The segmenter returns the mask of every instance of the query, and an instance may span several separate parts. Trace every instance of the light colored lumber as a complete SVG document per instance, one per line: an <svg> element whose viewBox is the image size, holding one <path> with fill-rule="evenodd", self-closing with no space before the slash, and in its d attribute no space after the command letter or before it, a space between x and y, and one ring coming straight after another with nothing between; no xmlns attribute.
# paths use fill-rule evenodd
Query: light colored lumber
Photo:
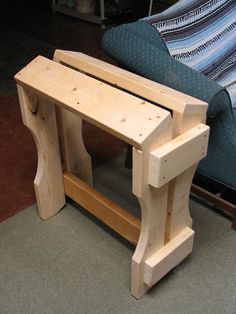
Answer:
<svg viewBox="0 0 236 314"><path fill-rule="evenodd" d="M144 268L144 264L146 259L164 246L165 238L166 221L167 213L168 191L168 183L160 188L155 188L148 184L148 165L150 152L160 146L172 139L172 125L167 123L164 125L160 125L158 135L153 140L152 145L143 151L133 148L133 184L132 188L133 192L137 197L141 208L141 220L142 224L140 236L135 252L132 258L131 279L131 294L137 298L140 298L150 287L145 284L143 276Z"/></svg>
<svg viewBox="0 0 236 314"><path fill-rule="evenodd" d="M175 137L185 132L200 123L204 123L206 119L207 104L197 99L179 92L167 87L112 65L78 52L56 50L53 56L61 62L88 74L101 79L114 85L150 100L163 106L173 111L173 136ZM182 174L175 178L169 183L168 201L168 212L166 230L166 240L167 242L174 237L187 226L191 226L192 220L189 214L188 203L191 182L197 166L196 164Z"/></svg>
<svg viewBox="0 0 236 314"><path fill-rule="evenodd" d="M142 148L148 145L151 138L150 134L155 134L157 128L170 114L166 111L125 92L117 89L69 68L40 56L30 63L15 76L16 81L21 85L28 86L33 90L50 101L77 114L82 118L134 146L138 148Z"/></svg>
<svg viewBox="0 0 236 314"><path fill-rule="evenodd" d="M75 176L68 172L64 172L63 176L64 180L65 194L71 198L112 229L129 241L135 245L138 241L141 223L139 219L135 217L125 210L98 192L93 188Z"/></svg>
<svg viewBox="0 0 236 314"><path fill-rule="evenodd" d="M91 157L88 153L85 147L83 139L82 126L83 121L79 116L66 109L57 106L56 110L59 136L61 152L63 160L63 168L68 171L82 179L87 183L91 185L93 184L92 171L92 166ZM60 63L60 61L54 58L54 61Z"/></svg>
<svg viewBox="0 0 236 314"><path fill-rule="evenodd" d="M170 88L120 68L97 59L79 52L56 50L54 56L55 59L65 64L73 67L79 70L101 79L121 88L159 104L171 110L188 114L199 114L203 115L206 114L207 104L200 100L182 93Z"/></svg>
<svg viewBox="0 0 236 314"><path fill-rule="evenodd" d="M57 113L58 129L61 147L61 151L63 158L63 168L69 172L77 176L92 186L92 169L91 158L86 149L84 143L82 133L82 119L73 113L65 109L57 107Z"/></svg>
<svg viewBox="0 0 236 314"><path fill-rule="evenodd" d="M155 187L160 187L179 175L189 168L197 163L206 156L207 152L208 141L209 135L209 127L203 124L199 124L188 131L177 137L167 143L154 151L150 152L149 169L149 184Z"/></svg>
<svg viewBox="0 0 236 314"><path fill-rule="evenodd" d="M39 56L17 74L15 78L19 85L19 94L21 98L22 112L26 124L35 135L39 156L39 164L37 176L40 180L38 194L39 207L45 207L42 212L47 219L49 211L46 202L53 194L60 197L53 199L53 210L50 215L59 210L57 201L66 194L126 239L137 246L132 258L131 281L131 293L139 299L148 289L191 252L194 232L190 229L191 223L188 207L190 185L197 161L206 153L206 145L208 134L208 128L198 123L205 122L206 104L200 101L92 58L81 54L60 51L55 53L55 62ZM139 220L105 197L70 172L75 173L91 184L91 162L83 144L82 133L82 118L132 145L133 149L133 173L132 189L140 204L142 217L141 226ZM57 138L54 107L53 102L59 107L59 123L61 130L63 156L67 170L62 176ZM142 99L144 98L173 109L173 120L169 112ZM132 94L140 95L141 99ZM43 206L39 203L43 200Z"/></svg>
<svg viewBox="0 0 236 314"><path fill-rule="evenodd" d="M157 252L151 256L145 261L144 274L144 280L147 285L151 287L172 269L176 266L191 253L193 245L194 231L187 227L179 234L161 249Z"/></svg>
<svg viewBox="0 0 236 314"><path fill-rule="evenodd" d="M192 219L189 212L189 201L190 189L194 174L197 168L197 163L192 166L169 182L168 202L166 228L166 236L165 243L166 243L174 238L187 227L192 227ZM184 112L182 113L175 111L173 113L173 118L174 124L173 128L174 132L174 138L186 132L200 123L204 123L206 117L204 113L200 114L200 112L193 114L190 112Z"/></svg>
<svg viewBox="0 0 236 314"><path fill-rule="evenodd" d="M38 155L38 165L37 172L34 183L39 215L44 220L49 218L55 214L64 206L65 202L64 190L62 176L62 171L59 150L56 123L54 105L40 98L35 94L28 90L18 86L18 91L23 121L23 123L29 128L33 135L36 143Z"/></svg>

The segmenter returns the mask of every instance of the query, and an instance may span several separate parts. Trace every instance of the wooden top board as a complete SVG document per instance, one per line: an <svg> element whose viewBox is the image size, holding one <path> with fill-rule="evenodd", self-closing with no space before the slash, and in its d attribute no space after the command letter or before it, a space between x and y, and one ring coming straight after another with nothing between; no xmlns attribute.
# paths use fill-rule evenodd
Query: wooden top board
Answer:
<svg viewBox="0 0 236 314"><path fill-rule="evenodd" d="M149 141L152 134L155 134L162 124L171 123L171 118L169 112L143 100L93 78L50 60L41 56L40 55L14 76L17 82L21 86L29 88L37 94L46 98L50 101L67 109L77 114L82 118L103 129L132 145L137 148L141 149Z"/></svg>
<svg viewBox="0 0 236 314"><path fill-rule="evenodd" d="M137 95L145 98L177 112L188 114L206 114L207 108L207 103L188 95L148 79L113 65L97 59L79 52L56 50L54 54L55 60L73 67L81 71L83 71L89 74L116 85Z"/></svg>

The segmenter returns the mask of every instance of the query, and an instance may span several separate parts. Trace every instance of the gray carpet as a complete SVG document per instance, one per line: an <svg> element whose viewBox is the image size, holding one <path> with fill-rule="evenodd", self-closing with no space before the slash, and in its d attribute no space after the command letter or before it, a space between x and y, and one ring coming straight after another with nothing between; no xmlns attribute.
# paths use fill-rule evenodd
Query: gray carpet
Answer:
<svg viewBox="0 0 236 314"><path fill-rule="evenodd" d="M193 254L164 278L142 298L138 301L130 295L130 266L133 248L110 231L99 224L82 210L71 202L53 218L45 222L40 220L36 211L36 206L31 207L10 219L0 224L0 314L32 314L91 313L172 313L179 314L204 313L220 314L225 313L236 314L236 274L235 270L236 256L236 233L231 228L231 221L225 218L195 202L191 200L190 207L196 233ZM102 175L104 166L95 170L96 187L110 195L113 188L109 180L120 183L120 196L116 196L119 203L124 200L126 206L134 207L135 203L134 199L128 196L127 184L123 185L123 178L127 183L128 171L121 172L120 177L113 177L113 171L116 166L116 161L107 165L110 175L106 177ZM111 190L105 190L103 181L108 182L105 186L109 186Z"/></svg>

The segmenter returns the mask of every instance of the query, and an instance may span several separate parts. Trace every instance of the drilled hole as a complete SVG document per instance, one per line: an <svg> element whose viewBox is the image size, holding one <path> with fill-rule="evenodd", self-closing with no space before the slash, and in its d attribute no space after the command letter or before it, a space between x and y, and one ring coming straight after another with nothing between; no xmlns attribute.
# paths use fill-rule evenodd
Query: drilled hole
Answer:
<svg viewBox="0 0 236 314"><path fill-rule="evenodd" d="M78 89L75 87L74 86L73 91L76 91Z"/></svg>

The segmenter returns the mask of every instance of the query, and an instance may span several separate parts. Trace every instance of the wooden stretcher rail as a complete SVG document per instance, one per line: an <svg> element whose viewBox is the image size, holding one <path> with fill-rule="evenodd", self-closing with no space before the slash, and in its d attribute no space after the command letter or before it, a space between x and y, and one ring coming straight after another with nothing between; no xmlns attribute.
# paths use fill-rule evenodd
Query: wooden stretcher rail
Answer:
<svg viewBox="0 0 236 314"><path fill-rule="evenodd" d="M65 193L68 196L79 204L104 223L126 239L133 244L137 244L140 232L141 224L140 220L132 215L127 211L122 208L100 193L80 179L68 172L64 172L63 176Z"/></svg>

